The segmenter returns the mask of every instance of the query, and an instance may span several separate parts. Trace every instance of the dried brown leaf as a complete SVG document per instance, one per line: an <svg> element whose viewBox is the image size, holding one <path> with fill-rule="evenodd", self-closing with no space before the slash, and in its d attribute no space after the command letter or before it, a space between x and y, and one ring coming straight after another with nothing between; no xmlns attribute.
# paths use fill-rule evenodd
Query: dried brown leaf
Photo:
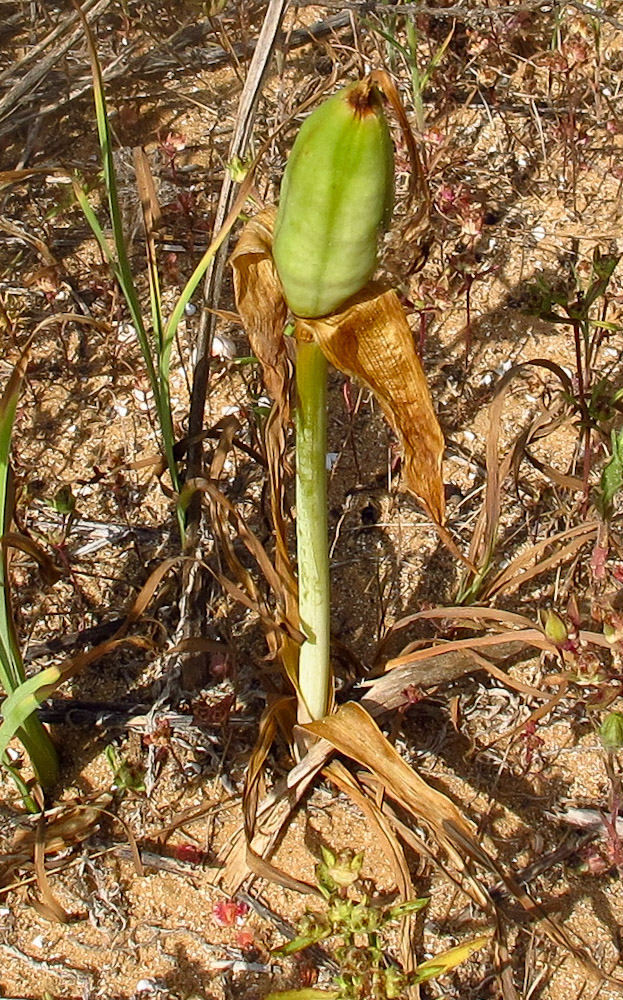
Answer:
<svg viewBox="0 0 623 1000"><path fill-rule="evenodd" d="M373 390L389 423L398 434L404 449L404 475L407 486L415 494L438 524L443 524L445 508L443 483L441 471L444 441L433 407L425 376L415 348L414 339L398 297L393 290L384 291L370 284L340 313L317 320L296 320L296 336L304 340L315 339L328 359L336 368L361 380Z"/></svg>
<svg viewBox="0 0 623 1000"><path fill-rule="evenodd" d="M284 335L287 311L282 288L272 257L272 238L276 209L271 205L247 223L231 258L237 307L248 335L251 346L262 366L265 385L274 403L264 434L270 492L271 513L275 537L275 569L282 582L283 606L286 620L297 621L298 605L296 580L288 551L285 482L290 473L287 457L287 441L291 420L291 394L293 369ZM287 645L280 652L289 677L297 676L298 650Z"/></svg>
<svg viewBox="0 0 623 1000"><path fill-rule="evenodd" d="M502 424L501 420L506 394L511 382L520 374L535 367L550 370L560 381L567 394L573 395L573 386L567 373L558 365L546 359L534 359L513 366L501 380L490 408L486 455L487 476L485 501L479 514L471 539L469 555L471 562L481 571L489 568L497 540L501 507L501 489L509 473L514 469L516 478L519 465L532 430L532 421L528 430L522 430L501 460L499 456L499 441ZM540 425L533 430L536 435L540 432Z"/></svg>
<svg viewBox="0 0 623 1000"><path fill-rule="evenodd" d="M29 537L17 532L6 532L2 539L2 545L6 548L18 549L30 556L37 562L43 579L47 585L52 586L60 580L63 574L39 543Z"/></svg>
<svg viewBox="0 0 623 1000"><path fill-rule="evenodd" d="M34 847L34 864L37 883L41 897L41 901L33 901L33 905L49 920L64 924L70 922L70 916L53 894L45 866L46 818L44 811L40 816L37 824Z"/></svg>
<svg viewBox="0 0 623 1000"><path fill-rule="evenodd" d="M405 762L395 748L388 742L367 712L358 703L348 702L340 707L336 713L321 720L307 724L302 728L331 743L336 749L370 770L381 782L387 794L434 831L435 836L459 870L465 869L463 859L455 846L454 831L459 830L466 841L472 842L477 853L480 849L474 840L470 825L457 808L447 797L429 786L414 769Z"/></svg>
<svg viewBox="0 0 623 1000"><path fill-rule="evenodd" d="M557 534L544 538L526 551L522 552L514 559L488 584L480 595L482 600L501 593L508 594L526 582L560 564L597 536L599 525L597 521L589 521ZM568 544L556 549L551 555L528 568L525 566L536 559L546 549L568 539Z"/></svg>
<svg viewBox="0 0 623 1000"><path fill-rule="evenodd" d="M269 206L248 222L245 226L230 260L233 270L234 287L237 307L253 351L262 365L265 383L273 400L280 401L289 398L290 365L287 356L284 334L287 312L282 288L272 259L272 235L276 213L275 206Z"/></svg>
<svg viewBox="0 0 623 1000"><path fill-rule="evenodd" d="M248 762L243 799L243 809L246 837L251 842L255 829L255 823L260 797L265 791L263 777L264 765L276 735L278 726L291 734L296 717L295 699L283 696L277 699L264 710L260 719L258 736Z"/></svg>
<svg viewBox="0 0 623 1000"><path fill-rule="evenodd" d="M287 824L293 811L319 772L325 765L333 752L332 746L324 740L318 740L311 746L303 759L290 771L285 779L277 783L271 792L258 806L255 811L253 836L251 842L247 842L244 829L238 830L225 846L220 856L224 869L215 876L222 881L225 891L232 896L238 890L245 879L253 872L259 874L255 861L259 858L267 858L274 849L284 828ZM265 877L278 881L280 874L276 868ZM302 891L311 891L311 886Z"/></svg>
<svg viewBox="0 0 623 1000"><path fill-rule="evenodd" d="M92 835L96 829L102 810L112 802L112 797L108 792L96 796L89 805L58 806L45 812L46 826L44 846L45 853L54 853L65 850ZM26 857L31 857L37 837L37 829L21 827L14 833L11 849L17 854L22 854Z"/></svg>
<svg viewBox="0 0 623 1000"><path fill-rule="evenodd" d="M132 149L133 164L135 171L137 190L141 204L146 237L153 247L153 232L162 225L162 216L154 180L144 148L137 146Z"/></svg>

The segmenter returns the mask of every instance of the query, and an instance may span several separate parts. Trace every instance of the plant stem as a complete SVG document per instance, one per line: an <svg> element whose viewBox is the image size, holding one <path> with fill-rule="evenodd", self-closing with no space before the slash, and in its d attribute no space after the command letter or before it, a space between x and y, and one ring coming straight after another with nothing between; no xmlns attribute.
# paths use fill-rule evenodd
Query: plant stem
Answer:
<svg viewBox="0 0 623 1000"><path fill-rule="evenodd" d="M330 593L327 511L326 469L327 393L327 361L316 343L299 341L296 370L297 389L296 432L296 514L300 626L307 638L300 649L299 670L299 688L304 707L313 721L322 718L327 712L331 677L330 658Z"/></svg>

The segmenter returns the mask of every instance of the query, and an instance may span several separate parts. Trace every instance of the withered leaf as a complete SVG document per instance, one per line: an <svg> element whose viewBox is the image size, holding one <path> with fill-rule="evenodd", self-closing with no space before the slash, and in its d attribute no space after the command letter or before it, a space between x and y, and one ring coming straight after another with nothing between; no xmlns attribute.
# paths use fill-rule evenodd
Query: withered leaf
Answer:
<svg viewBox="0 0 623 1000"><path fill-rule="evenodd" d="M317 320L296 319L296 335L304 340L315 339L330 362L340 371L356 376L372 389L380 404L388 421L400 437L404 450L404 475L407 486L415 494L438 524L443 524L445 507L441 469L444 441L433 407L425 376L415 348L414 339L398 297L393 290L385 291L370 283L343 311Z"/></svg>
<svg viewBox="0 0 623 1000"><path fill-rule="evenodd" d="M287 308L272 256L272 234L276 213L275 206L269 206L248 222L245 226L230 260L233 270L233 278L237 308L248 336L253 351L261 363L267 390L275 401L287 398L290 366L287 357L284 332L287 315Z"/></svg>
<svg viewBox="0 0 623 1000"><path fill-rule="evenodd" d="M337 751L346 755L371 771L381 782L390 798L398 802L415 817L422 820L433 829L438 842L442 844L459 870L464 868L463 859L458 849L456 833L460 835L461 841L473 845L474 853L481 853L468 822L450 799L430 786L411 766L404 761L396 749L388 742L367 712L355 702L346 702L335 714L305 725L302 728L331 743Z"/></svg>
<svg viewBox="0 0 623 1000"><path fill-rule="evenodd" d="M232 267L237 308L248 335L251 347L262 366L265 385L275 404L266 425L264 441L268 463L272 519L275 535L275 568L284 585L286 617L294 621L297 615L296 581L288 553L285 480L290 471L287 459L287 440L290 423L291 403L290 397L293 367L288 355L284 331L287 315L287 308L272 256L272 235L276 213L274 206L269 206L246 224L230 260ZM298 656L297 650L286 648L285 653L290 662L289 672L294 671Z"/></svg>

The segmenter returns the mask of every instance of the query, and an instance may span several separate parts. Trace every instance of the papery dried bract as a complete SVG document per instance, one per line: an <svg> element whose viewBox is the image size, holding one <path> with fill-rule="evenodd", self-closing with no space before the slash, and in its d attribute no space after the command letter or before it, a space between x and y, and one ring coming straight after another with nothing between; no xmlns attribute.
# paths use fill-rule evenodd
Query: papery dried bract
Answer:
<svg viewBox="0 0 623 1000"><path fill-rule="evenodd" d="M230 260L233 270L233 278L237 308L246 331L253 351L261 363L266 387L272 398L278 402L287 398L290 375L290 367L287 357L284 332L287 315L287 309L281 284L274 265L272 254L272 235L277 211L273 206L269 206L248 222L245 226Z"/></svg>
<svg viewBox="0 0 623 1000"><path fill-rule="evenodd" d="M296 334L303 339L314 339L332 364L341 371L356 376L373 390L390 424L398 433L404 449L404 476L407 486L421 501L438 524L443 523L445 506L441 468L444 445L443 436L434 412L426 380L403 309L394 290L382 291L371 283L338 314L315 320L297 319Z"/></svg>

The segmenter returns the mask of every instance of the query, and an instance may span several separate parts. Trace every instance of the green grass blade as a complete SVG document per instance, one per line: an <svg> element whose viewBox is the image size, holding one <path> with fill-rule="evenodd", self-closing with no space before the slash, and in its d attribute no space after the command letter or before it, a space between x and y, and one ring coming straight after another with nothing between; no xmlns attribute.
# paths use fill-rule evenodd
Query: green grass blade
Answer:
<svg viewBox="0 0 623 1000"><path fill-rule="evenodd" d="M17 735L21 738L21 731L30 717L32 717L41 703L46 699L59 681L60 675L57 667L49 667L20 684L2 703L2 712L4 720L0 728L0 756L4 754L12 738Z"/></svg>
<svg viewBox="0 0 623 1000"><path fill-rule="evenodd" d="M14 419L22 381L26 368L29 345L27 345L13 371L0 402L0 538L4 538L10 527L12 511L9 483L10 466L9 461ZM25 680L25 671L15 631L11 605L6 549L5 545L1 545L0 552L0 682L9 697ZM38 779L45 788L55 784L58 774L58 764L55 750L45 729L32 710L20 716L20 722L11 734L19 737L30 759ZM4 758L5 746L0 753L0 758ZM20 789L23 782L17 782Z"/></svg>
<svg viewBox="0 0 623 1000"><path fill-rule="evenodd" d="M119 280L119 276L116 258L110 245L101 227L98 219L88 200L87 193L75 178L73 182L73 187L76 199L107 261L115 273L115 277Z"/></svg>
<svg viewBox="0 0 623 1000"><path fill-rule="evenodd" d="M163 404L161 387L149 337L147 333L127 251L118 194L118 188L112 146L112 140L105 98L102 73L92 33L86 19L82 18L91 64L97 127L114 242L117 259L113 266L131 315L132 321L137 333L156 405L167 452L172 451L166 445L170 415L163 426L163 419L167 412L168 390ZM161 336L156 329L156 346L160 354ZM93 229L93 213L86 217ZM174 463L171 473L177 478ZM159 296L159 284L153 291ZM98 233L94 228L94 232L99 241Z"/></svg>

